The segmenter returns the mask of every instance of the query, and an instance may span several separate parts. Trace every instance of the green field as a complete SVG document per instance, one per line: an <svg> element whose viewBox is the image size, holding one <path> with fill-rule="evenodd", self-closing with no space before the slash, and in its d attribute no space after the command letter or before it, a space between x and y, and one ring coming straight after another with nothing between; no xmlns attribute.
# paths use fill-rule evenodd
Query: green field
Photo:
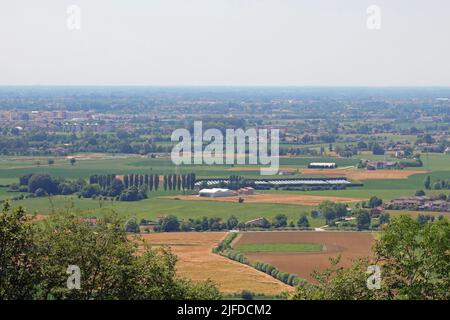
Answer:
<svg viewBox="0 0 450 320"><path fill-rule="evenodd" d="M241 221L246 221L261 217L265 217L270 220L277 214L282 213L288 217L288 222L292 221L295 223L303 213L309 215L313 207L281 204L273 204L235 203L216 201L194 201L184 200L162 199L156 197L135 202L103 201L88 199L80 199L76 197L68 196L55 196L50 199L46 198L33 198L13 202L14 207L23 206L30 213L44 214L45 215L51 213L52 205L55 210L65 210L70 209L87 216L98 216L111 211L116 212L125 218L130 217L154 219L161 215L167 215L171 214L176 215L179 219L183 219L209 217L221 217L225 219L234 214ZM321 218L315 220L309 216L309 220L312 227L319 227L325 225L325 220Z"/></svg>
<svg viewBox="0 0 450 320"><path fill-rule="evenodd" d="M13 202L14 206L24 206L30 211L48 215L54 209L63 209L69 206L83 214L94 216L113 210L126 217L133 216L140 218L154 219L160 215L174 214L182 219L220 216L225 219L234 214L243 222L260 217L271 219L277 214L282 213L288 215L288 222L292 221L295 223L301 214L310 214L314 207L279 204L268 204L234 203L214 201L193 201L166 199L160 199L159 196L182 194L178 191L168 192L161 191L162 187L160 184L160 191L149 193L150 199L134 202L103 201L88 199L80 199L75 196L54 196L51 204L48 198L32 198ZM4 156L0 157L0 200L9 199L21 194L8 191L6 184L17 183L20 176L29 173L48 173L55 176L71 179L82 178L86 179L92 174L127 174L131 173L152 174L184 173L195 172L198 178L207 177L227 177L231 175L237 175L249 177L259 177L259 171L233 171L233 166L186 166L175 167L168 157L153 158L135 155L95 155L95 158L78 159L72 166L67 159L62 157L52 158L56 161L51 167L47 163L48 157L22 157ZM368 198L375 196L387 200L402 196L413 196L416 190L423 189L423 181L428 174L433 180L442 179L450 179L450 155L436 154L423 154L424 167L419 169L432 171L426 174L416 174L407 179L389 180L366 180L363 187L356 187L343 190L309 191L293 191L271 190L263 192L362 198ZM280 158L282 166L303 168L311 161L327 161L336 162L340 166L356 165L360 156L348 159L299 157L293 158ZM323 219L310 219L311 226L316 227L325 225ZM433 190L426 193L435 194L441 193L450 194L450 190ZM384 156L372 156L372 158L384 159Z"/></svg>
<svg viewBox="0 0 450 320"><path fill-rule="evenodd" d="M250 253L271 252L319 252L323 250L322 244L304 243L256 243L254 244L242 244L235 247L234 249L244 253Z"/></svg>

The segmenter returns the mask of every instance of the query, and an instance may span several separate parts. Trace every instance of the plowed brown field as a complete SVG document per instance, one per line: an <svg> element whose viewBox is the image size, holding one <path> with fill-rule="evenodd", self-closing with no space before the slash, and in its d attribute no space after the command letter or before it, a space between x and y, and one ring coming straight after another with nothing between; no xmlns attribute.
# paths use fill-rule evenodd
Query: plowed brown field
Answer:
<svg viewBox="0 0 450 320"><path fill-rule="evenodd" d="M286 204L297 205L316 206L327 200L339 203L353 203L368 200L361 198L337 197L327 196L303 195L299 194L257 194L253 195L248 195L240 196L245 199L245 203L265 203ZM186 200L215 201L234 202L238 202L239 196L222 197L218 198L201 197L192 195L186 196L179 195L181 196L172 196L160 197L165 198Z"/></svg>
<svg viewBox="0 0 450 320"><path fill-rule="evenodd" d="M250 267L220 256L212 253L211 250L225 237L226 233L220 232L208 232L206 233L194 232L185 233L181 232L175 233L155 233L142 235L146 241L155 246L168 245L174 254L178 256L177 269L177 275L197 281L210 279L217 283L221 291L227 293L241 292L243 290L250 290L254 292L270 294L277 294L294 289L269 276Z"/></svg>
<svg viewBox="0 0 450 320"><path fill-rule="evenodd" d="M295 274L304 279L314 282L310 274L315 270L319 271L323 270L330 266L329 258L342 254L341 265L347 267L351 265L351 260L360 257L371 257L371 250L374 240L373 234L369 233L355 232L310 232L245 232L235 241L235 245L241 244L260 243L315 243L322 244L325 250L322 252L275 253L247 253L246 256L252 261L257 261L266 262L274 266L283 271Z"/></svg>

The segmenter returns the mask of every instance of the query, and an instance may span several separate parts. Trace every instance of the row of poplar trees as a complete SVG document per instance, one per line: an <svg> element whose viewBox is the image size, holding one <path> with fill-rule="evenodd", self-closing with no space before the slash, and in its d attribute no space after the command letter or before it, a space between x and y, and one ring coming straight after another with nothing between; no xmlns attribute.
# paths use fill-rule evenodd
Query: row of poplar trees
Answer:
<svg viewBox="0 0 450 320"><path fill-rule="evenodd" d="M164 190L187 190L194 189L196 178L195 173L190 173L188 174L171 174L163 176L163 180ZM128 174L123 176L123 184L125 189L134 186L139 188L145 185L148 187L149 191L158 190L160 181L160 176L157 174ZM89 181L90 184L98 184L103 189L108 189L116 178L116 174L106 174L104 175L94 175L90 176Z"/></svg>
<svg viewBox="0 0 450 320"><path fill-rule="evenodd" d="M163 184L164 190L190 190L194 189L196 180L195 173L192 173L188 174L173 174L165 175L163 178Z"/></svg>

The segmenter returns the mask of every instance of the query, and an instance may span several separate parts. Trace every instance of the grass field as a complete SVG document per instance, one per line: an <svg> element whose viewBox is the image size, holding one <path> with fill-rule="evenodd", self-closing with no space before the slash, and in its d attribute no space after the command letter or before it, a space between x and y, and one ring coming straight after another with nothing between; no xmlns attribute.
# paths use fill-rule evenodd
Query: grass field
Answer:
<svg viewBox="0 0 450 320"><path fill-rule="evenodd" d="M265 217L270 220L277 214L282 213L287 215L289 221L296 222L303 213L309 215L313 207L305 206L278 204L238 203L207 201L198 201L163 199L154 197L144 200L136 202L112 202L108 201L102 202L90 199L78 199L77 197L65 196L56 196L51 198L51 205L49 198L35 198L22 200L13 202L14 206L22 206L26 208L29 213L47 214L51 212L51 208L53 203L55 210L65 209L73 207L75 211L79 212L87 216L97 216L113 210L125 218L130 217L154 219L161 215L175 214L179 219L210 217L221 217L226 219L232 215L236 215L240 221L246 221L260 217ZM325 222L323 218L314 219L309 216L309 220L312 227L318 227L323 226Z"/></svg>
<svg viewBox="0 0 450 320"><path fill-rule="evenodd" d="M265 243L261 244L257 243L248 243L246 244L241 244L234 247L234 249L244 253L272 252L318 252L322 251L322 244L306 243Z"/></svg>
<svg viewBox="0 0 450 320"><path fill-rule="evenodd" d="M48 157L22 157L4 156L0 157L0 186L18 182L18 176L29 173L46 173L71 179L80 178L87 179L91 174L159 173L157 174L195 172L198 177L227 177L231 175L240 175L248 177L259 177L259 171L239 171L237 166L181 166L176 168L168 157L152 158L135 155L82 154L77 156L77 162L73 167L65 157L52 158L56 163L50 167L47 163ZM62 209L70 206L87 215L99 215L106 211L113 210L126 217L133 216L152 219L162 214L174 214L181 219L218 216L226 218L235 213L244 221L260 217L271 218L279 213L287 214L289 221L296 222L300 214L309 214L314 207L281 203L228 203L216 201L191 201L167 199L158 199L159 196L177 196L181 192L169 192L160 191L150 193L150 199L137 202L117 202L80 199L74 196L57 196L52 199L54 209ZM344 190L310 191L285 191L277 190L263 191L259 193L280 194L302 196L340 197L366 199L375 196L388 200L402 196L413 196L416 190L423 189L423 181L428 174L433 180L442 179L450 179L450 155L436 154L422 154L424 167L418 169L431 171L431 173L412 175L405 179L387 179L365 180L363 187L348 188ZM341 167L355 165L362 154L349 159L300 157L292 158L280 158L282 168L304 168L310 161L328 161L335 162ZM18 200L13 205L22 205L32 212L46 214L53 210L48 198ZM10 192L4 187L0 187L0 200L11 198L20 194ZM314 228L324 225L323 219L309 219ZM450 190L432 190L426 194L436 194L441 193L450 194ZM386 156L369 156L375 159L384 159Z"/></svg>

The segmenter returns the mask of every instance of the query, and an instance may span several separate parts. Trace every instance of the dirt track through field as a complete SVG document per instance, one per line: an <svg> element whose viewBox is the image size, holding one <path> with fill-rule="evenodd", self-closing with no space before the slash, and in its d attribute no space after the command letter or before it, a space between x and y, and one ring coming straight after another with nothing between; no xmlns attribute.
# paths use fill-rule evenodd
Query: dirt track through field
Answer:
<svg viewBox="0 0 450 320"><path fill-rule="evenodd" d="M198 281L210 279L217 283L221 291L227 293L235 293L244 290L250 290L254 292L270 294L278 294L284 291L290 291L294 289L269 276L250 267L212 253L212 248L216 246L227 234L223 232L190 232L188 233L178 232L176 233L155 233L143 235L147 242L155 246L168 245L174 254L178 256L177 269L177 275L191 279L194 281Z"/></svg>
<svg viewBox="0 0 450 320"><path fill-rule="evenodd" d="M350 179L359 181L368 180L391 179L407 179L410 175L426 173L429 171L423 170L381 170L349 169L321 169L299 168L295 168L292 167L288 168L280 168L281 171L293 172L300 171L300 177L305 176L315 176L338 177L345 177ZM252 171L259 170L259 168L253 167L235 167L229 170L238 171Z"/></svg>
<svg viewBox="0 0 450 320"><path fill-rule="evenodd" d="M371 233L353 232L245 232L236 241L234 245L256 243L313 243L322 244L326 249L322 252L275 253L247 253L246 256L252 261L259 261L266 262L273 265L283 271L295 274L309 281L315 282L310 274L315 270L320 271L330 267L329 258L334 258L340 254L342 257L340 265L347 267L351 265L350 259L354 259L360 257L370 257L374 238Z"/></svg>
<svg viewBox="0 0 450 320"><path fill-rule="evenodd" d="M337 197L327 196L303 195L299 194L257 194L251 195L240 196L244 199L244 203L263 203L286 204L295 205L316 206L327 200L339 203L353 203L368 200L361 198ZM166 196L160 198L178 199L182 200L213 201L234 202L238 202L239 196L224 197L218 198L201 197L193 195L185 196L179 195L181 196Z"/></svg>

